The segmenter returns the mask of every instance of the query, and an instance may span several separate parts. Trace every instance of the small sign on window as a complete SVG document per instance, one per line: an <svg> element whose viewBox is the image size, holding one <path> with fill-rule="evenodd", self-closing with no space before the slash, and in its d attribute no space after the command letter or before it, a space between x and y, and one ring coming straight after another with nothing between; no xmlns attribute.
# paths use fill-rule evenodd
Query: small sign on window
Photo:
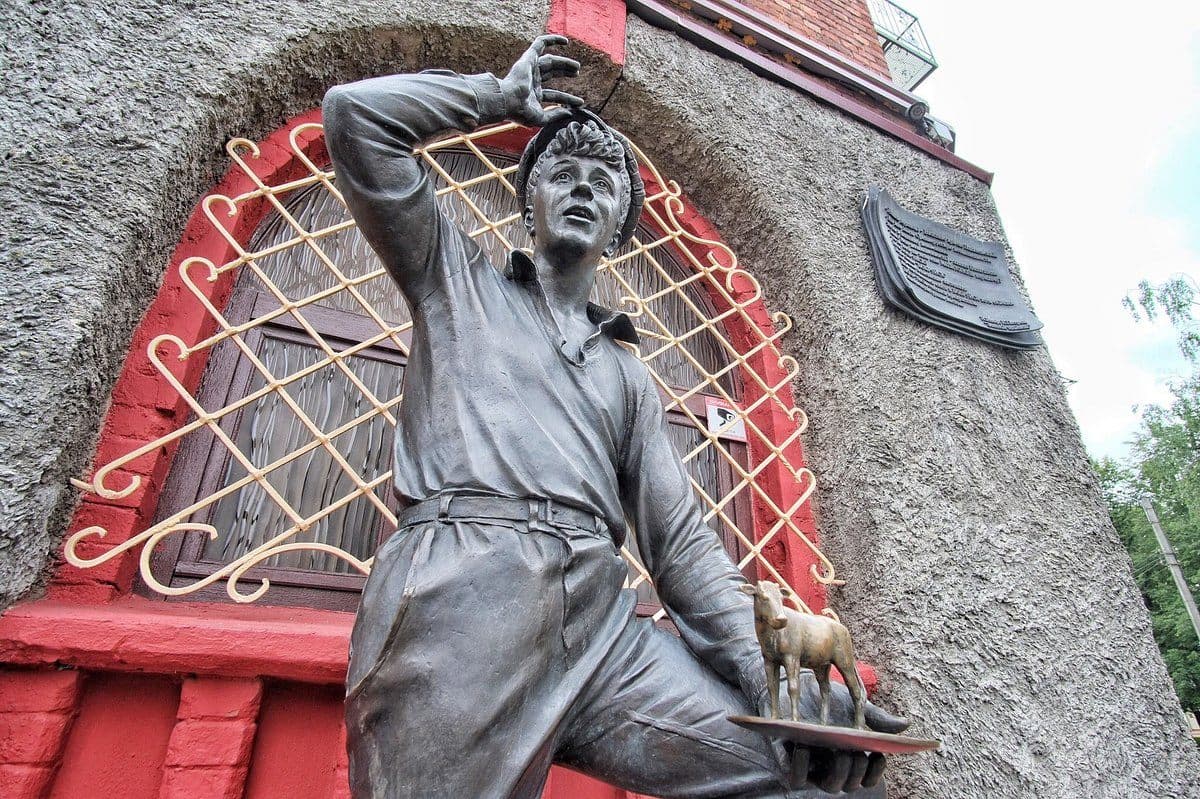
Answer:
<svg viewBox="0 0 1200 799"><path fill-rule="evenodd" d="M708 431L722 438L745 442L746 438L745 421L731 404L721 399L712 397L705 397Z"/></svg>

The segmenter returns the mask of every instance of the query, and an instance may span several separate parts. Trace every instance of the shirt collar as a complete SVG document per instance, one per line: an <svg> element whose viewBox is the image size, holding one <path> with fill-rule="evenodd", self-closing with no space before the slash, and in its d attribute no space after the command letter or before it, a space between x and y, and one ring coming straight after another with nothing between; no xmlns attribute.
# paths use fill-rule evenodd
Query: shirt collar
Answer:
<svg viewBox="0 0 1200 799"><path fill-rule="evenodd" d="M634 324L628 315L594 303L588 302L587 313L589 320L613 339L636 345L640 343ZM536 268L532 259L524 251L514 250L510 254L505 275L508 279L523 283L537 281Z"/></svg>

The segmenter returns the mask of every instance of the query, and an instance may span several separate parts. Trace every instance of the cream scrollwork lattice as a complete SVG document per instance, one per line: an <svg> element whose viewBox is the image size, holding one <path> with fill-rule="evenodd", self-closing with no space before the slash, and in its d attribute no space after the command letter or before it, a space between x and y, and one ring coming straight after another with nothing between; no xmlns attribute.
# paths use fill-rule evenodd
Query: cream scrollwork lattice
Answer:
<svg viewBox="0 0 1200 799"><path fill-rule="evenodd" d="M350 572L369 573L372 557L340 547L317 534L358 502L388 525L396 522L386 491L392 473L385 466L369 472L341 443L373 423L394 426L400 386L379 378L370 386L357 359L383 344L406 356L410 321L377 300L388 278L378 261L352 267L336 258L338 237L358 234L349 216L308 225L290 202L303 192L318 192L344 212L333 172L312 159L300 140L311 141L320 125L303 123L291 130L290 145L304 174L272 185L254 167L262 152L253 142L235 138L226 148L235 168L249 177L253 188L235 196L212 193L202 201L203 214L235 255L224 263L189 257L178 266L182 284L210 320L212 333L189 341L172 331L156 336L148 345L149 362L191 412L184 425L102 464L78 488L104 500L119 500L137 490L141 479L127 466L200 430L211 436L232 466L223 484L174 510L107 549L80 545L105 539L107 529L92 525L70 535L64 551L71 565L88 569L139 549L141 577L153 591L182 596L223 581L232 600L251 603L270 589L270 579L253 575L255 566L307 553ZM692 478L709 521L730 532L740 544L740 568L754 564L759 575L788 583L763 552L782 536L800 544L817 584L840 584L832 564L795 520L815 489L815 477L794 455L808 417L791 403L790 385L800 367L778 348L792 321L782 313L763 319L761 287L728 246L691 228L679 184L665 179L639 150L648 188L641 227L631 243L600 266L597 296L631 314L642 340L640 352L673 412L684 415L700 434L696 444L680 455L686 464L703 457L720 461L732 477L720 489ZM417 151L435 177L440 204L486 251L498 255L529 244L513 200L514 159L498 159L491 143L514 135L518 126L508 123L442 139ZM191 533L216 541L227 533L209 522L218 503L250 494L270 508L275 525L240 543L233 556L203 577L171 586L156 578L150 563L164 540ZM206 358L219 348L232 349L255 377L246 392L209 406L176 375L190 359ZM299 438L267 460L239 441L226 422L266 401L292 415ZM323 498L319 507L301 507L278 476L319 454L344 490ZM313 353L307 363L271 364L251 340L256 331L287 317ZM303 397L307 385L332 371L354 395L355 410L332 422L317 415ZM232 319L212 296L211 284L235 276L271 299L268 310ZM332 303L370 321L371 332L355 342L341 342L311 320ZM237 215L265 201L275 221L275 236L244 241L232 232ZM281 280L271 260L287 253L303 254L317 278L301 286ZM717 428L695 410L697 397L712 397L736 413ZM635 554L626 550L632 588L651 581ZM753 458L736 455L727 433L739 425ZM733 512L739 500L749 498L754 518ZM780 474L792 490L779 491Z"/></svg>

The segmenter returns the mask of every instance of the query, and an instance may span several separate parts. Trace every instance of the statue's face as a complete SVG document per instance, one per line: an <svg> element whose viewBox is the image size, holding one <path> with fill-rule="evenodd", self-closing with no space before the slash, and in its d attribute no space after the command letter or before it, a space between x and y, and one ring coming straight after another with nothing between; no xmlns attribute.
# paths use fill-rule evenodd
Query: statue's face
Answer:
<svg viewBox="0 0 1200 799"><path fill-rule="evenodd" d="M541 171L532 195L533 229L536 248L545 252L558 253L572 259L591 258L598 262L601 255L614 239L623 221L621 214L622 199L628 191L627 176L599 159L567 155L551 159Z"/></svg>
<svg viewBox="0 0 1200 799"><path fill-rule="evenodd" d="M756 584L743 584L738 589L753 597L755 614L758 619L776 629L782 629L787 623L783 601L784 597L793 595L790 590L782 587L772 581L760 581Z"/></svg>
<svg viewBox="0 0 1200 799"><path fill-rule="evenodd" d="M773 582L767 581L759 581L759 597L766 611L762 614L772 627L780 629L786 625L782 593L779 586Z"/></svg>

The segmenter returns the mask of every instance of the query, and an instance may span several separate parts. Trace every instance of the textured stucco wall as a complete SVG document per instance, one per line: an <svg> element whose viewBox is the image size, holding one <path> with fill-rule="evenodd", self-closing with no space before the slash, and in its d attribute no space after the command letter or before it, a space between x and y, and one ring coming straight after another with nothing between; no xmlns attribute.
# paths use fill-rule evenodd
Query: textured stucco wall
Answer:
<svg viewBox="0 0 1200 799"><path fill-rule="evenodd" d="M893 797L1200 797L1200 763L1184 729L1119 544L1107 523L1058 379L1045 353L1013 355L925 327L886 310L875 293L856 207L868 182L884 184L904 205L984 238L1003 238L986 186L828 108L631 19L627 68L614 86L615 69L594 69L583 92L632 135L707 214L762 280L770 307L791 312L798 326L786 345L804 366L800 401L813 418L808 453L822 483L818 509L827 549L850 584L833 596L864 657L880 666L886 702L920 720L916 731L944 738L942 754L904 759L891 768ZM76 498L67 481L87 467L103 408L132 330L197 199L227 165L221 146L233 134L260 138L292 114L315 107L328 84L380 72L436 65L467 71L501 67L544 27L546 5L526 2L210 2L148 3L109 8L8 1L0 18L6 81L0 107L0 246L6 271L0 301L0 606L35 590Z"/></svg>
<svg viewBox="0 0 1200 799"><path fill-rule="evenodd" d="M941 753L900 759L891 770L892 797L1112 797L1200 797L1200 758L1187 735L1122 548L1107 518L1061 383L1046 352L1014 354L925 326L885 308L875 289L858 207L868 183L884 185L905 206L983 239L1005 240L990 193L984 184L797 93L755 78L737 66L684 44L670 34L631 20L626 70L604 114L637 138L664 172L677 180L762 282L769 309L789 312L797 326L784 348L802 364L798 402L809 413L808 458L820 481L816 512L827 552L849 585L832 593L832 602L855 635L859 656L880 666L882 702L915 718L914 732L944 739Z"/></svg>

